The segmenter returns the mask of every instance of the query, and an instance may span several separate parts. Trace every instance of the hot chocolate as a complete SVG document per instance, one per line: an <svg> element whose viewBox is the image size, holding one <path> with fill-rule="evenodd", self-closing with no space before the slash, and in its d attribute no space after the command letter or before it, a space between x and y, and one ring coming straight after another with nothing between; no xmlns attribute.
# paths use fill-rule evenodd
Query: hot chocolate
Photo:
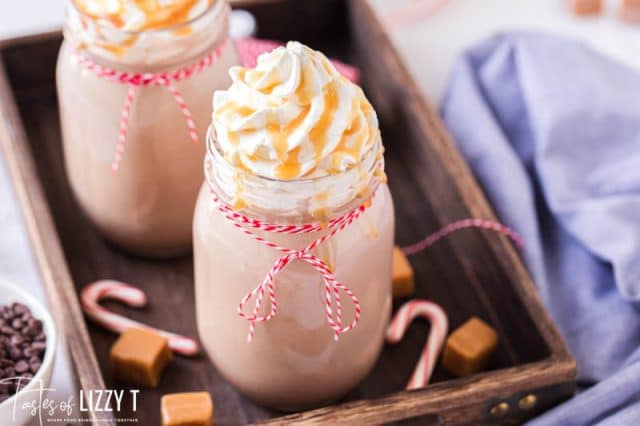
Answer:
<svg viewBox="0 0 640 426"><path fill-rule="evenodd" d="M216 93L207 161L208 180L200 191L194 222L194 244L197 318L202 343L222 375L244 393L264 405L292 411L328 403L349 391L370 372L381 350L391 308L391 265L394 231L394 215L391 197L384 180L382 147L376 114L360 88L340 76L325 56L298 43L291 43L259 58L256 69L232 68L232 87ZM260 283L283 255L272 244L289 249L294 259L274 277L274 295L258 291L244 303L243 310L250 319L255 302L263 305L256 314L268 319L256 324L252 341L247 343L248 321L238 316L238 303ZM251 233L270 242L270 246L247 235L231 223L220 210L235 212L245 220L304 228L303 224L316 224L312 232L280 233L254 228ZM335 219L365 208L363 215L308 252L303 249L332 231ZM355 328L337 332L327 317L329 303L333 316L341 308L343 326L350 323L361 310L361 317ZM342 300L338 309L334 294L326 299L327 282L324 267L346 288L338 288ZM302 254L311 254L322 260L322 265L315 264ZM359 304L346 292L349 287Z"/></svg>
<svg viewBox="0 0 640 426"><path fill-rule="evenodd" d="M76 0L68 2L64 42L59 56L57 77L66 169L73 191L82 208L104 236L126 249L138 254L163 257L187 252L191 246L191 224L197 193L203 177L201 166L205 151L204 137L211 110L209 93L228 84L227 68L239 62L231 42L227 42L229 9L223 0L170 0L163 2L140 2L129 0ZM123 73L146 76L163 73L172 76L175 70L192 70L189 76L150 84L123 84ZM210 56L211 60L198 68L199 63ZM122 109L126 99L131 109ZM185 118L185 107L193 119ZM199 135L200 142L191 143Z"/></svg>

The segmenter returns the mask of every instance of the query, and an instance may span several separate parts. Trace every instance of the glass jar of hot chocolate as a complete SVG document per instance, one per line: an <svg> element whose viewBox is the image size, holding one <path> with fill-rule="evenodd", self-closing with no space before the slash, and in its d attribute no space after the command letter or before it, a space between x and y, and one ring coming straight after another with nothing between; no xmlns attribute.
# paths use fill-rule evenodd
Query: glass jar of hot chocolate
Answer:
<svg viewBox="0 0 640 426"><path fill-rule="evenodd" d="M197 318L201 342L222 375L239 390L261 404L286 411L308 408L328 403L347 393L370 372L381 350L391 310L391 264L394 235L394 209L384 173L383 149L376 114L361 89L341 76L323 55L293 41L286 46L261 56L255 69L232 67L232 87L214 94L213 122L209 130L205 168L207 178L199 194L194 221L194 250Z"/></svg>
<svg viewBox="0 0 640 426"><path fill-rule="evenodd" d="M210 92L229 85L228 69L240 62L233 45L228 39L229 8L224 0L169 0L162 2L142 2L131 0L68 0L66 7L65 38L58 58L57 81L65 162L68 179L81 208L107 239L135 254L153 257L167 257L187 253L191 247L192 218L198 191L203 178L202 166L205 150L204 139L211 112Z"/></svg>

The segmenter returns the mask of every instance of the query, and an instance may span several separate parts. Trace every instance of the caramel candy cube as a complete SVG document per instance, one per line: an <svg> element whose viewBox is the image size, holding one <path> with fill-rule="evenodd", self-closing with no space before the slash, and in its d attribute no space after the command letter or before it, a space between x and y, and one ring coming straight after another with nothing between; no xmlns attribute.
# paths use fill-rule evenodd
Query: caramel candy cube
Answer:
<svg viewBox="0 0 640 426"><path fill-rule="evenodd" d="M141 329L132 328L125 331L113 345L110 352L113 378L122 383L152 388L157 386L162 372L172 359L173 355L168 345L167 339L153 332Z"/></svg>
<svg viewBox="0 0 640 426"><path fill-rule="evenodd" d="M620 10L620 17L621 19L631 23L640 23L640 0L624 0L624 1Z"/></svg>
<svg viewBox="0 0 640 426"><path fill-rule="evenodd" d="M603 0L572 0L572 4L573 12L577 15L583 16L590 15L596 15L601 13L603 8Z"/></svg>
<svg viewBox="0 0 640 426"><path fill-rule="evenodd" d="M190 393L180 393L164 395L161 400L161 406L162 426L211 426L213 423L213 416L214 408L210 394L207 392L194 392Z"/></svg>
<svg viewBox="0 0 640 426"><path fill-rule="evenodd" d="M414 280L414 275L413 270L407 258L399 247L395 246L393 250L392 273L392 288L393 298L400 298L409 296L413 294L415 289Z"/></svg>
<svg viewBox="0 0 640 426"><path fill-rule="evenodd" d="M445 346L443 358L443 366L454 375L459 376L467 376L484 370L488 364L489 358L497 346L498 336L494 329L478 318L473 317L457 329L448 337Z"/></svg>

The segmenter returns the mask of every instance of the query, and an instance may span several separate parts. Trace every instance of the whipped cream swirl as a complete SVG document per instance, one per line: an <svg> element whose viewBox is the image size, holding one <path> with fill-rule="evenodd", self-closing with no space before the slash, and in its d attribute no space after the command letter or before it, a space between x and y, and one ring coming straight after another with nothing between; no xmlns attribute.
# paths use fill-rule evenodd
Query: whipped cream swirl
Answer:
<svg viewBox="0 0 640 426"><path fill-rule="evenodd" d="M233 67L230 72L233 82L228 90L215 92L213 102L213 124L223 156L233 165L258 176L281 180L290 180L319 177L341 173L360 163L365 154L375 145L380 145L380 135L376 113L360 88L342 76L324 55L297 42L291 42L259 57L255 68Z"/></svg>
<svg viewBox="0 0 640 426"><path fill-rule="evenodd" d="M133 32L152 29L162 29L181 24L189 21L204 13L215 0L156 0L152 1L144 0L73 0L78 8L87 16L106 26L117 28L124 31Z"/></svg>
<svg viewBox="0 0 640 426"><path fill-rule="evenodd" d="M163 61L169 62L198 51L226 28L216 28L214 21L217 15L216 11L224 9L226 3L221 0L72 0L68 4L65 32L74 42L77 47L106 58L127 64L153 64Z"/></svg>

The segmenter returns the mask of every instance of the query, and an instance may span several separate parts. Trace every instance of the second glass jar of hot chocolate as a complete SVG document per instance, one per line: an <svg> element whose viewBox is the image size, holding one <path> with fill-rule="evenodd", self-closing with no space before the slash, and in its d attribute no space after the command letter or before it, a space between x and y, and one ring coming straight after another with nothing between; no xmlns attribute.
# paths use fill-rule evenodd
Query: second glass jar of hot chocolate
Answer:
<svg viewBox="0 0 640 426"><path fill-rule="evenodd" d="M211 113L210 91L229 85L228 68L239 61L234 47L228 39L229 6L222 0L209 0L156 2L69 0L66 8L65 39L59 55L57 77L66 170L73 191L82 209L105 237L128 251L145 256L164 257L187 253L191 246L191 230L193 211L203 175L201 166L205 151L204 137Z"/></svg>

